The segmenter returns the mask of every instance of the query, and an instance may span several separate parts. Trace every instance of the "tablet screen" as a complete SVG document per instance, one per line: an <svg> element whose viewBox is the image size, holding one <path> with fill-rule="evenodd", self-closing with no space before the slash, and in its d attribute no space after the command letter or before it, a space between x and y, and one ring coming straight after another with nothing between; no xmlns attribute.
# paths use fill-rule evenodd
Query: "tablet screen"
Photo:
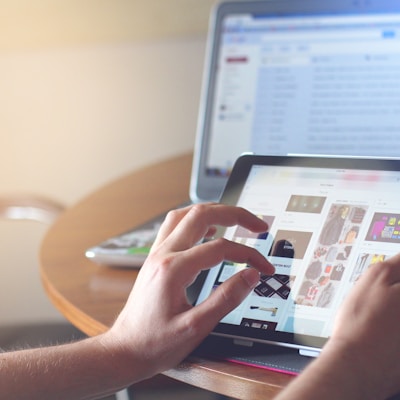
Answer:
<svg viewBox="0 0 400 400"><path fill-rule="evenodd" d="M335 314L346 295L370 264L384 260L400 250L400 205L396 194L400 189L399 161L286 157L244 156L235 167L222 198L222 202L241 206L251 211L267 222L269 226L268 232L256 234L240 227L227 228L223 236L229 239L256 248L269 259L276 269L274 276L262 276L257 286L242 304L224 318L214 333L259 341L271 342L294 347L319 349L332 332ZM224 262L209 271L203 285L197 303L201 302L219 285L247 265Z"/></svg>

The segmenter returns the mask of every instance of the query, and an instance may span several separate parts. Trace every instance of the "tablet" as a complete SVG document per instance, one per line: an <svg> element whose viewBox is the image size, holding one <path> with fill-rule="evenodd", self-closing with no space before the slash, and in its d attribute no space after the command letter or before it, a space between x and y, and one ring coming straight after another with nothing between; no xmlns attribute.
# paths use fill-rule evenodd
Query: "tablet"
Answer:
<svg viewBox="0 0 400 400"><path fill-rule="evenodd" d="M243 155L236 162L221 199L222 203L241 206L251 211L267 222L269 227L267 232L256 234L241 227L229 227L222 233L225 238L256 248L269 259L276 269L273 276L262 276L254 291L239 306L220 321L213 333L231 338L240 343L262 342L297 348L304 354L317 354L331 334L336 314L345 297L369 265L386 259L400 250L400 205L397 195L400 191L400 160ZM246 265L225 261L207 272L200 278L199 290L195 304L201 303L223 282Z"/></svg>

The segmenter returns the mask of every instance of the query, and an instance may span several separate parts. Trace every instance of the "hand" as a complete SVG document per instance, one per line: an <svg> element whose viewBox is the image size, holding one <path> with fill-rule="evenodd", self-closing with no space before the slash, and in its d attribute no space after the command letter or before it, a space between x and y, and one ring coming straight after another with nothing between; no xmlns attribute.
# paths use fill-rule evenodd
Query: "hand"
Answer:
<svg viewBox="0 0 400 400"><path fill-rule="evenodd" d="M220 204L194 205L193 206L170 212L161 228L151 251L138 276L127 303L108 335L119 343L123 350L135 363L139 361L142 375L140 380L176 365L196 347L210 332L222 317L239 305L257 284L259 280L259 271L265 274L273 274L274 267L255 249L223 239L215 239L198 245L203 238L212 236L215 232L215 225L229 226L240 225L255 232L265 232L268 228L266 223L244 209ZM200 272L218 264L224 260L246 263L255 268L246 268L223 283L206 301L195 307L188 303L186 296L186 289L196 278Z"/></svg>
<svg viewBox="0 0 400 400"><path fill-rule="evenodd" d="M386 399L400 391L400 282L400 254L382 263L373 264L360 279L342 304L338 315L332 335L318 357L284 390L278 395L277 400L289 400L295 398L299 400L317 400L322 398L326 400L370 400Z"/></svg>
<svg viewBox="0 0 400 400"><path fill-rule="evenodd" d="M385 398L400 391L400 254L380 263L373 264L357 283L341 307L332 336L327 345L327 350L341 351L346 359L355 376L361 373L360 382L374 399Z"/></svg>

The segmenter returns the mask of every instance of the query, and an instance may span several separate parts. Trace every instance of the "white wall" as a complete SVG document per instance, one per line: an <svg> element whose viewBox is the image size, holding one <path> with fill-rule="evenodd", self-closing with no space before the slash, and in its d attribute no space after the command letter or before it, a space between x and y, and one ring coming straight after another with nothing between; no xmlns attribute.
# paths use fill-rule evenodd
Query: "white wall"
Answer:
<svg viewBox="0 0 400 400"><path fill-rule="evenodd" d="M205 35L103 45L83 45L74 47L3 51L0 56L0 194L31 192L51 197L67 205L71 205L90 192L113 179L134 169L161 159L192 150L194 142L205 46ZM45 228L31 222L11 223L0 220L0 291L1 295L0 324L16 322L22 319L45 320L60 318L42 293L38 275L37 250ZM20 302L21 289L27 298ZM25 242L20 250L22 238Z"/></svg>

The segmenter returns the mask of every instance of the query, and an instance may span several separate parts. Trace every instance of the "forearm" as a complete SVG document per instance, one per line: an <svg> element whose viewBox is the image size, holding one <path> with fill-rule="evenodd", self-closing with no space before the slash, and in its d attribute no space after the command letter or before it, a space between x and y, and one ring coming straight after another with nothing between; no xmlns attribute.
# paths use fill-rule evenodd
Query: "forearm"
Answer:
<svg viewBox="0 0 400 400"><path fill-rule="evenodd" d="M129 369L127 359L113 349L103 347L102 337L100 336L72 344L13 352L0 354L0 398L24 399L24 398L32 400L49 398L66 399L86 399L106 396L119 390L142 378L139 363L129 362Z"/></svg>
<svg viewBox="0 0 400 400"><path fill-rule="evenodd" d="M341 351L340 346L332 346L323 351L321 355L314 361L276 397L276 400L318 400L322 399L327 400L365 400L372 399L377 400L386 398L382 392L378 394L376 390L380 385L377 385L373 377L369 375L360 363L356 354L350 355L345 350Z"/></svg>

